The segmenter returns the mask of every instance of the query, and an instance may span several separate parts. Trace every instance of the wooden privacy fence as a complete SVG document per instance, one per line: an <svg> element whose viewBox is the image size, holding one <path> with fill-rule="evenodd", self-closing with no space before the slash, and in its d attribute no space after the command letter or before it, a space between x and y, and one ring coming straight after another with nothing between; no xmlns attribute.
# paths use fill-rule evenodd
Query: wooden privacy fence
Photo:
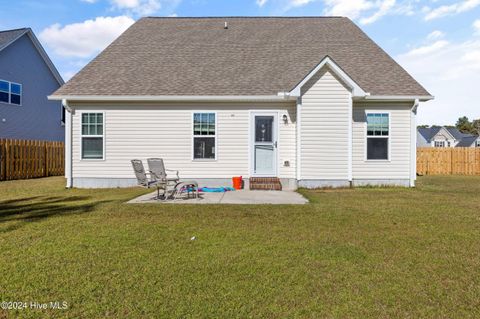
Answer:
<svg viewBox="0 0 480 319"><path fill-rule="evenodd" d="M64 175L64 142L59 142L24 140L0 139L0 180L5 180L24 179L42 177Z"/></svg>
<svg viewBox="0 0 480 319"><path fill-rule="evenodd" d="M417 148L417 173L421 175L480 175L480 148Z"/></svg>

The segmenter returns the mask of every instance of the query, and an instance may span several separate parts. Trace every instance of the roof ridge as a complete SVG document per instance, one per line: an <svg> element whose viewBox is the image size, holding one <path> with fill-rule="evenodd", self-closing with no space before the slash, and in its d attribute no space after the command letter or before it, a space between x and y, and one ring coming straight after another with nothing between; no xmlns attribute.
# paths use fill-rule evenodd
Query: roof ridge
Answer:
<svg viewBox="0 0 480 319"><path fill-rule="evenodd" d="M300 19L304 18L313 19L329 19L333 18L335 19L339 18L342 19L347 17L341 16L199 16L185 16L181 17L155 16L147 16L142 18L155 19L212 19L216 18L220 19L229 18L255 19Z"/></svg>
<svg viewBox="0 0 480 319"><path fill-rule="evenodd" d="M14 31L27 30L31 28L27 27L22 27L24 28L19 28L7 30L0 30L0 33L7 32L12 32Z"/></svg>

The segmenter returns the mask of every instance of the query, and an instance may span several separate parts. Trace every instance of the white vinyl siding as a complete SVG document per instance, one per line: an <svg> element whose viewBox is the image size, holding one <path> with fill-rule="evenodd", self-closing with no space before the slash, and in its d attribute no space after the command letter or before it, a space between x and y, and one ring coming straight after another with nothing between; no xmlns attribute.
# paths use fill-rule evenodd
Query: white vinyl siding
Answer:
<svg viewBox="0 0 480 319"><path fill-rule="evenodd" d="M142 104L122 103L112 104L108 103L92 105L85 103L70 104L75 110L72 121L73 129L73 177L108 178L134 178L130 160L135 159L145 160L149 157L163 157L167 168L179 170L181 178L230 178L234 176L249 177L249 111L258 109L279 111L279 149L278 164L279 178L295 178L296 121L295 114L295 102L291 103L180 103ZM99 110L105 114L105 161L80 161L80 113ZM192 113L198 110L202 112L215 112L217 119L216 136L217 140L216 161L197 161L192 159ZM282 119L283 113L288 116L289 121L286 125ZM284 161L290 161L290 167L284 167Z"/></svg>
<svg viewBox="0 0 480 319"><path fill-rule="evenodd" d="M344 180L349 180L349 128L351 124L349 113L351 102L350 92L328 69L321 69L318 74L305 84L305 89L301 101L301 179Z"/></svg>
<svg viewBox="0 0 480 319"><path fill-rule="evenodd" d="M370 102L354 102L353 107L353 147L352 151L353 155L352 167L353 179L410 179L411 135L411 121L410 114L413 103L390 103ZM366 113L374 112L383 113L388 110L390 123L389 142L389 161L370 161L366 159L366 132L367 128L366 119Z"/></svg>

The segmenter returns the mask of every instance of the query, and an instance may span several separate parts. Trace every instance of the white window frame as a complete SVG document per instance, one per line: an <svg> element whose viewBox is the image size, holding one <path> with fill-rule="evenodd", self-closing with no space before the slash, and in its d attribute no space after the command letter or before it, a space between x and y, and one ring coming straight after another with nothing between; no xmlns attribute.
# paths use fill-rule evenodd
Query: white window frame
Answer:
<svg viewBox="0 0 480 319"><path fill-rule="evenodd" d="M22 106L23 100L23 86L22 84L6 80L0 79L0 81L7 82L8 84L8 102L6 102L0 101L0 103L3 103L12 105L17 106ZM11 96L12 92L11 88L12 84L14 84L20 86L20 104L12 103L11 102Z"/></svg>
<svg viewBox="0 0 480 319"><path fill-rule="evenodd" d="M80 149L80 160L83 161L103 161L105 160L106 138L106 133L105 120L106 116L104 111L96 111L93 110L89 111L83 111L79 112L79 122L80 120L79 129L79 137L80 141L79 145ZM102 118L103 120L103 134L101 135L83 135L82 127L83 125L82 121L83 115L84 114L93 114L91 113L98 114L103 114ZM82 140L83 142L83 137L101 137L103 140L103 147L102 158L95 159L91 158L83 158L83 147Z"/></svg>
<svg viewBox="0 0 480 319"><path fill-rule="evenodd" d="M218 116L217 111L201 110L197 110L199 111L192 111L191 116L191 132L190 130L191 138L191 160L195 162L213 162L217 161L218 155L218 137L217 139L218 133ZM213 135L195 135L194 132L194 118L195 114L214 114L215 118L215 134ZM195 158L194 153L194 140L196 137L201 138L214 138L215 140L215 158L207 158L203 159Z"/></svg>
<svg viewBox="0 0 480 319"><path fill-rule="evenodd" d="M439 148L444 148L445 146L445 141L434 141L434 147ZM437 144L438 142L438 146Z"/></svg>
<svg viewBox="0 0 480 319"><path fill-rule="evenodd" d="M391 162L391 142L392 134L391 123L392 119L391 112L386 110L382 110L378 109L379 110L372 109L374 110L365 110L365 114L364 137L365 135L364 143L365 147L364 148L364 162ZM388 136L368 136L368 126L367 115L369 114L387 114L389 119L388 126L389 133ZM388 144L387 159L368 159L368 138L388 138Z"/></svg>

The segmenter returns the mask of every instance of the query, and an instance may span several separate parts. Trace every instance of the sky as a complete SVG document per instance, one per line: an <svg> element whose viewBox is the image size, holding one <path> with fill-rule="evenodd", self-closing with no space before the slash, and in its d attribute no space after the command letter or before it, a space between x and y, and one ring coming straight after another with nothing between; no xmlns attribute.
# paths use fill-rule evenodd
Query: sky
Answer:
<svg viewBox="0 0 480 319"><path fill-rule="evenodd" d="M144 16L347 16L357 24L378 44L410 73L434 96L435 100L420 105L418 113L418 124L454 124L459 117L465 115L472 119L480 118L480 23L480 0L334 0L62 0L14 0L0 0L0 30L31 27L65 80L69 79L136 20Z"/></svg>

